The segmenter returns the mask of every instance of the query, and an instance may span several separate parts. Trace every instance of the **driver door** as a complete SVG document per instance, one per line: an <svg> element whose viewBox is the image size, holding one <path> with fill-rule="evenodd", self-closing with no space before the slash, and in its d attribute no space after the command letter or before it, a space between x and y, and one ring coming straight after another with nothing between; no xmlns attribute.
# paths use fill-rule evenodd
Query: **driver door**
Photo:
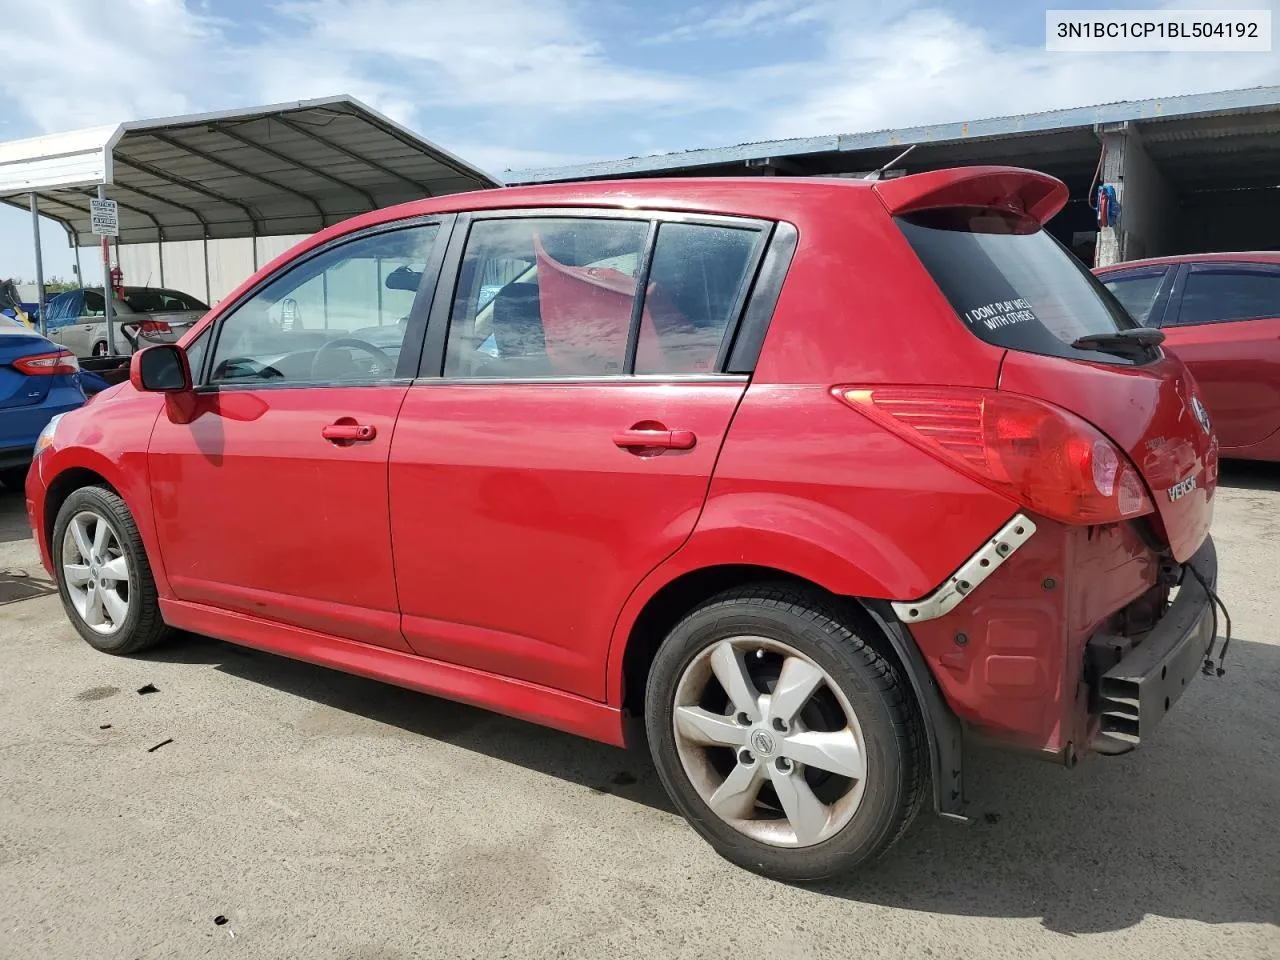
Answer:
<svg viewBox="0 0 1280 960"><path fill-rule="evenodd" d="M194 417L178 423L178 412L160 414L149 446L149 465L160 550L176 598L367 643L404 650L392 564L388 499L388 456L397 414L419 360L427 315L451 218L399 222L340 238L283 266L214 318L194 378L197 384Z"/></svg>

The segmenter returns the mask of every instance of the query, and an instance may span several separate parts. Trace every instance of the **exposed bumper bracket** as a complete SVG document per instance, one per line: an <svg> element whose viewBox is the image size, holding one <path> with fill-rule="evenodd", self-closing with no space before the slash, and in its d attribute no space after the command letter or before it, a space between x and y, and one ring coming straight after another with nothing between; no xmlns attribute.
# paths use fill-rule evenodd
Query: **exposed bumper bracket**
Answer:
<svg viewBox="0 0 1280 960"><path fill-rule="evenodd" d="M940 586L929 595L916 601L892 603L893 610L902 621L908 624L935 619L949 613L970 593L986 579L1035 533L1037 525L1023 514L1017 514Z"/></svg>
<svg viewBox="0 0 1280 960"><path fill-rule="evenodd" d="M1158 623L1136 642L1126 655L1102 675L1098 682L1098 702L1095 712L1100 714L1100 728L1094 748L1103 753L1123 752L1136 746L1152 732L1202 668L1206 652L1213 637L1214 619L1211 598L1198 577L1185 575L1175 599ZM1188 562L1209 585L1217 584L1217 552L1210 537Z"/></svg>

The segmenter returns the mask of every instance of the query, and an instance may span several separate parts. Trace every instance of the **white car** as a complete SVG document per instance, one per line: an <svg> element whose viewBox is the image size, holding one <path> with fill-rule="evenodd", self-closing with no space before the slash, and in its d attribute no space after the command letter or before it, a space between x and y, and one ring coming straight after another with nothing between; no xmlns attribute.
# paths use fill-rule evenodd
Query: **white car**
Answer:
<svg viewBox="0 0 1280 960"><path fill-rule="evenodd" d="M126 356L152 343L173 342L209 309L207 305L187 294L167 289L143 287L124 287L124 299L113 300L113 325L115 329L115 352ZM52 298L46 306L46 337L70 350L78 357L107 356L109 351L103 292L101 288L86 288L67 292Z"/></svg>

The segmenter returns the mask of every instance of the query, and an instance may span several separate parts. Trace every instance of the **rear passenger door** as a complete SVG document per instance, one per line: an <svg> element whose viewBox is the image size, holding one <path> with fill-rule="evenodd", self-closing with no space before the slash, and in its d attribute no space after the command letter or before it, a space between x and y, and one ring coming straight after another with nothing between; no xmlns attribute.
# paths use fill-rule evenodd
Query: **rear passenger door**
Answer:
<svg viewBox="0 0 1280 960"><path fill-rule="evenodd" d="M456 229L441 290L433 308L422 375L408 391L391 449L390 488L394 560L405 638L421 655L604 700L606 648L619 610L637 583L687 539L699 514L722 441L748 379L723 372L728 349L767 239L768 225L750 220L691 219L680 222L641 214L573 212L479 214Z"/></svg>
<svg viewBox="0 0 1280 960"><path fill-rule="evenodd" d="M1215 261L1183 266L1162 326L1167 344L1189 366L1200 385L1220 442L1227 452L1261 442L1280 429L1280 264Z"/></svg>

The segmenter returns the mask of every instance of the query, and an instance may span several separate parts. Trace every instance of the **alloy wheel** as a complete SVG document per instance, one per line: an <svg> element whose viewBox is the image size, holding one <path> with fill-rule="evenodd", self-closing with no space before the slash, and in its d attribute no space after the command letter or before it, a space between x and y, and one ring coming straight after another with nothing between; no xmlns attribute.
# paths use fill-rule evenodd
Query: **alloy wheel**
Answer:
<svg viewBox="0 0 1280 960"><path fill-rule="evenodd" d="M740 636L720 640L700 652L684 670L678 682L673 710L674 740L683 769L704 803L718 817L751 839L779 847L806 847L828 840L850 822L862 799L867 776L867 751L862 729L847 697L821 666L788 644L762 636Z"/></svg>
<svg viewBox="0 0 1280 960"><path fill-rule="evenodd" d="M62 550L62 571L68 594L75 611L86 625L99 634L112 635L120 630L129 613L131 593L129 561L117 532L105 518L94 512L82 511L74 516L65 531Z"/></svg>

